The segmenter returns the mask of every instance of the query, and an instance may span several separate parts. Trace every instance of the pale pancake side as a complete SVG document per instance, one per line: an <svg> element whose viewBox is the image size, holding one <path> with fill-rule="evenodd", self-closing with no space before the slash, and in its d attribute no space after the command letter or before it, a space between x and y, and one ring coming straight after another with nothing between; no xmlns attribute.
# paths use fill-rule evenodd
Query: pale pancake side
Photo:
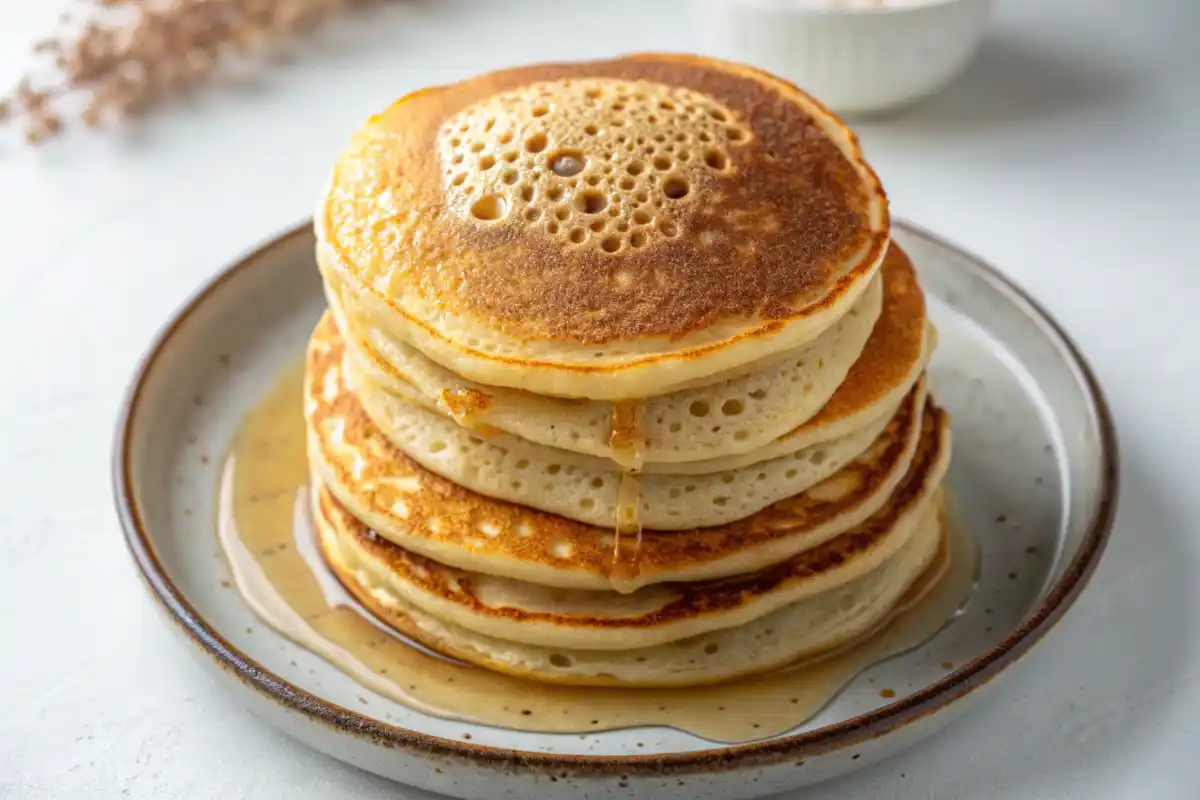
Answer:
<svg viewBox="0 0 1200 800"><path fill-rule="evenodd" d="M878 568L837 590L789 605L745 625L716 631L666 645L609 651L541 647L498 639L449 623L427 613L389 589L386 582L377 582L370 555L360 561L356 551L342 547L330 525L318 526L321 547L334 573L360 603L391 627L444 654L496 671L541 682L601 686L688 686L709 684L784 668L799 661L815 659L878 633L898 607L911 606L940 580L948 565L940 497L931 506L906 547Z"/></svg>
<svg viewBox="0 0 1200 800"><path fill-rule="evenodd" d="M910 258L899 246L891 246L885 257L887 288L884 298L884 307L860 358L822 410L803 425L780 438L794 448L808 446L815 441L824 441L860 427L880 409L898 402L923 372L936 346L936 331L928 319L925 296Z"/></svg>
<svg viewBox="0 0 1200 800"><path fill-rule="evenodd" d="M811 418L829 401L861 354L882 309L885 271L851 310L814 341L750 373L637 401L638 428L645 441L646 471L673 472L675 463L701 461L707 463L724 456L749 454ZM411 346L386 335L384 331L347 318L335 294L330 292L329 306L346 341L349 354L366 378L393 393L470 426L499 429L539 444L598 457L613 457L610 443L612 404L606 401L570 400L541 396L524 391L480 384L463 378L436 364ZM719 463L689 471L712 472L722 468Z"/></svg>
<svg viewBox="0 0 1200 800"><path fill-rule="evenodd" d="M334 496L382 537L429 558L464 569L566 588L608 589L613 587L613 532L472 493L423 468L400 453L370 421L356 399L342 384L340 373L341 349L334 347L333 323L324 323L310 343L304 392L310 462ZM619 583L630 588L659 582L707 579L754 571L815 546L862 522L881 508L911 467L936 485L949 459L948 415L927 402L919 434L878 451L873 448L821 484L736 523L684 533L645 531L641 539L640 572L634 581L623 575Z"/></svg>
<svg viewBox="0 0 1200 800"><path fill-rule="evenodd" d="M352 359L343 358L342 376L368 416L399 450L425 468L482 495L535 508L591 525L614 526L618 516L622 472L613 462L531 443L508 433L476 434L443 416L402 400L361 378ZM888 416L841 438L739 468L701 475L646 474L639 477L638 520L642 526L660 530L681 530L719 525L745 518L779 500L797 494L820 482L863 453L887 430ZM918 427L924 392L915 389L907 407L897 412L912 430ZM903 425L895 435L907 436Z"/></svg>
<svg viewBox="0 0 1200 800"><path fill-rule="evenodd" d="M698 389L640 401L638 420L646 439L647 473L698 474L734 469L842 437L892 414L923 372L936 344L936 333L927 318L924 296L912 263L903 250L894 244L887 253L881 275L884 290L881 311L861 352L833 392L814 415L804 408L795 416L804 418L796 428L783 428L780 437L753 451L740 452L740 445L723 445L724 451L738 454L682 462L675 457L695 453L693 446L681 443L676 451L663 446L674 434L695 433L695 422L717 419L719 429L713 436L754 440L758 437L739 426L740 416L729 417L722 411L730 401L750 419L758 412L758 402L780 395L790 402L796 400L790 392L779 393L771 384L783 377L776 373L781 364L708 388L716 395L707 397ZM563 449L610 457L611 403L593 401L568 401L452 379L438 406L468 426L475 425L483 432L495 427L545 444L564 443ZM410 402L422 402L422 392L406 383L397 371L383 375L383 362L371 361L375 368L367 372ZM822 369L821 355L799 358L790 363L798 369L786 381L794 386L797 378L815 367ZM544 422L509 426L504 420L521 417L522 403ZM426 391L438 391L438 381L452 374L445 370L426 386ZM764 426L778 433L775 423L789 418L785 413ZM705 416L692 417L695 403L700 403ZM817 397L825 394L816 382L812 390ZM663 405L686 411L672 415ZM337 317L336 302L331 300L331 309ZM499 408L499 417L489 414Z"/></svg>

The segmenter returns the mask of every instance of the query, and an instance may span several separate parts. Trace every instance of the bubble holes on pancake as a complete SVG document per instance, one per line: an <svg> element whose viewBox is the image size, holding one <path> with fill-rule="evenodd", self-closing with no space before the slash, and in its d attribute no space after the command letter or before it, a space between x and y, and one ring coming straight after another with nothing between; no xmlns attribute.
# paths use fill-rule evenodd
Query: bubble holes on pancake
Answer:
<svg viewBox="0 0 1200 800"><path fill-rule="evenodd" d="M752 136L729 109L700 92L648 82L597 79L544 82L501 94L462 111L444 124L437 139L446 190L454 204L482 224L497 224L507 220L544 233L565 245L613 255L679 236L681 209L695 199L704 177L732 174L732 149L748 142ZM619 271L613 278L619 283L632 277ZM701 231L701 243L716 233Z"/></svg>

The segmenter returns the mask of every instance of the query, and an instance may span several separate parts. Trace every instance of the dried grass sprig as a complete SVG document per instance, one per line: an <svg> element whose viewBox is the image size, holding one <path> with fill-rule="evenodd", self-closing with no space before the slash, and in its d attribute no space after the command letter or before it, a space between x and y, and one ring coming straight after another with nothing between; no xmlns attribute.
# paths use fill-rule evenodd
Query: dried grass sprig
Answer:
<svg viewBox="0 0 1200 800"><path fill-rule="evenodd" d="M35 145L62 132L69 107L88 128L135 115L170 95L206 80L225 56L258 52L263 46L310 31L338 12L367 4L371 0L82 0L75 11L60 15L58 31L32 47L40 63L0 99L0 124L22 121L26 140Z"/></svg>

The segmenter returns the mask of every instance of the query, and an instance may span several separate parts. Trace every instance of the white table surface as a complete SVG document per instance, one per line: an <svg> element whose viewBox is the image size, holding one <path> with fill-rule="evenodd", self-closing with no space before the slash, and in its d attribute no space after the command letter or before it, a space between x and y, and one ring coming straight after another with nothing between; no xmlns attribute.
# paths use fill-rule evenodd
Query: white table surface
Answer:
<svg viewBox="0 0 1200 800"><path fill-rule="evenodd" d="M37 152L0 140L0 339L6 376L0 407L0 797L425 797L319 755L249 717L210 683L166 631L132 569L112 510L108 475L111 428L127 376L152 333L195 286L254 244L306 217L333 156L361 120L407 90L509 63L641 49L698 49L684 4L656 1L574 3L431 0L402 4L328 29L290 63L201 93L114 135L74 136ZM1042 299L1082 344L1109 392L1122 437L1124 482L1117 534L1082 600L992 701L914 751L823 788L840 797L1184 798L1200 792L1200 657L1196 577L1200 572L1200 464L1200 355L1200 2L1002 0L986 48L965 77L939 97L892 121L860 125L865 144L899 214L931 227L999 265ZM44 31L57 3L10 0L0 5L0 79L16 78L25 45Z"/></svg>

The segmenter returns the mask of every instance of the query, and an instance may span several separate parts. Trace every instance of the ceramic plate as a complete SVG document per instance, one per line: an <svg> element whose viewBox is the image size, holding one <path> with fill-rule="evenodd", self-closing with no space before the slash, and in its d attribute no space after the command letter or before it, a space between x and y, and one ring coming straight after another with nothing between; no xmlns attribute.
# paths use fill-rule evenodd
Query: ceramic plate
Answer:
<svg viewBox="0 0 1200 800"><path fill-rule="evenodd" d="M324 304L308 225L274 240L219 275L173 316L137 370L118 427L114 458L115 495L130 550L156 602L195 655L254 712L320 751L395 780L462 798L662 797L744 798L768 795L861 768L920 741L974 704L1037 642L1075 600L1101 557L1113 518L1118 475L1113 425L1092 373L1060 328L1023 292L977 259L910 225L897 222L895 236L917 265L941 337L930 372L936 397L953 414L954 454L948 482L982 550L982 575L966 612L925 646L865 671L808 724L784 735L728 747L665 728L644 728L580 736L517 732L427 716L371 694L325 662L265 628L233 591L215 539L216 491L224 449L243 415L299 353ZM895 699L881 698L881 685L895 689Z"/></svg>

